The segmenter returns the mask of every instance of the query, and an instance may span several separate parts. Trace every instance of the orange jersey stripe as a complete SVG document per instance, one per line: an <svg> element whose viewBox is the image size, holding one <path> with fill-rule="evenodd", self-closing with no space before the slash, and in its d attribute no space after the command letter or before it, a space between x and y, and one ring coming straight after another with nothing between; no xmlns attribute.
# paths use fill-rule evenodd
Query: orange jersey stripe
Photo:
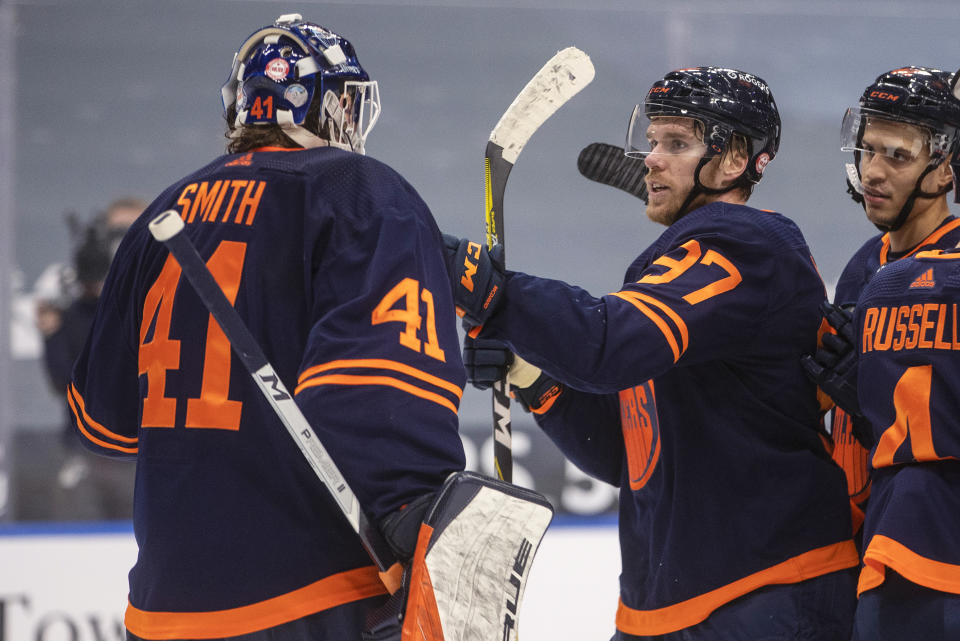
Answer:
<svg viewBox="0 0 960 641"><path fill-rule="evenodd" d="M369 597L386 594L386 590L379 578L376 567L368 566L336 574L289 593L253 604L226 610L206 612L153 612L141 610L128 603L124 624L134 634L140 637L159 640L182 639L216 639L241 635L272 627L341 605Z"/></svg>
<svg viewBox="0 0 960 641"><path fill-rule="evenodd" d="M919 555L894 539L881 535L874 535L870 541L864 556L864 567L861 573L858 586L858 595L881 584L885 578L885 567L890 568L913 583L947 593L960 594L960 566L933 560Z"/></svg>
<svg viewBox="0 0 960 641"><path fill-rule="evenodd" d="M717 608L760 587L776 584L790 584L856 566L859 561L855 545L851 539L810 551L691 599L666 607L653 610L635 610L620 602L616 616L616 625L619 630L634 635L657 635L671 633L702 622Z"/></svg>
<svg viewBox="0 0 960 641"><path fill-rule="evenodd" d="M936 249L934 250L929 250L917 253L916 258L948 260L960 260L960 254L954 253L944 253L944 250L940 249Z"/></svg>
<svg viewBox="0 0 960 641"><path fill-rule="evenodd" d="M936 242L942 237L960 225L960 218L943 226L928 236L909 253L903 257L907 257L916 253L923 247ZM889 232L882 237L882 244L880 252L880 264L883 265L887 263L887 257L890 246Z"/></svg>
<svg viewBox="0 0 960 641"><path fill-rule="evenodd" d="M106 435L123 440L127 442L137 443L137 439L131 439L114 434L91 419L86 413L82 406L82 399L73 386L71 385L67 395L68 404L74 415L77 428L86 439L99 446L108 449L112 449L123 453L132 454L138 454L138 447L125 447L104 441L92 434L86 429L84 417L88 419L91 425Z"/></svg>
<svg viewBox="0 0 960 641"><path fill-rule="evenodd" d="M302 383L307 379L321 372L342 368L367 368L386 369L400 372L432 384L451 393L460 399L463 392L462 388L450 382L400 362L384 359L342 359L310 367L303 372L298 379L298 383Z"/></svg>
<svg viewBox="0 0 960 641"><path fill-rule="evenodd" d="M651 320L660 330L664 336L673 354L674 362L679 359L680 353L676 339L664 320L645 304L635 299L629 294L622 292L611 294L628 302L639 310Z"/></svg>
<svg viewBox="0 0 960 641"><path fill-rule="evenodd" d="M677 312L661 301L649 295L638 292L630 292L641 300L658 308L672 320L680 333L681 339L681 354L686 351L689 341L689 335L686 324Z"/></svg>
<svg viewBox="0 0 960 641"><path fill-rule="evenodd" d="M686 350L689 342L688 330L685 323L679 315L667 305L652 297L642 293L628 290L614 292L612 295L627 301L641 311L656 324L666 339L674 356L675 363ZM679 346L674 334L662 317L655 313L647 304L657 307L672 321L680 334L681 343Z"/></svg>
<svg viewBox="0 0 960 641"><path fill-rule="evenodd" d="M329 384L350 385L379 385L392 387L438 404L450 410L456 414L458 410L456 406L448 399L432 392L427 391L403 381L387 376L365 376L340 374L315 377L300 383L295 390L295 394L299 394L304 389L311 387Z"/></svg>
<svg viewBox="0 0 960 641"><path fill-rule="evenodd" d="M133 438L124 436L111 431L96 421L87 414L82 397L76 387L71 383L68 391L75 395L82 416L89 425L105 436L118 440L125 443L134 444L138 442L138 438L134 437Z"/></svg>

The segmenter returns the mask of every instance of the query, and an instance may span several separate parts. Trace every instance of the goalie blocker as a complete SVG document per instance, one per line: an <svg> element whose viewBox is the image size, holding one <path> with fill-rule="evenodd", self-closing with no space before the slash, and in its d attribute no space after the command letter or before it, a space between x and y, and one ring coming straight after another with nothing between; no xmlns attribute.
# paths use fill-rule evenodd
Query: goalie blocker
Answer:
<svg viewBox="0 0 960 641"><path fill-rule="evenodd" d="M535 553L553 515L553 508L545 497L534 491L470 472L457 472L448 477L422 522L412 560L404 573L402 587L369 622L363 637L367 641L516 641L518 612Z"/></svg>

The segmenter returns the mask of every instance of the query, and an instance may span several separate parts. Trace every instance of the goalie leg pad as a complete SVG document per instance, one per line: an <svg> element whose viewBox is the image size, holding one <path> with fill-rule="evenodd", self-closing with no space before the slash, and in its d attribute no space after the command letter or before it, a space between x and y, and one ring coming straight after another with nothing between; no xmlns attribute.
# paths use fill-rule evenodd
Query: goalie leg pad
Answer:
<svg viewBox="0 0 960 641"><path fill-rule="evenodd" d="M425 518L404 587L406 603L393 637L382 632L375 638L408 641L516 641L518 613L534 556L553 515L553 508L543 496L533 491L470 472L458 472L448 478Z"/></svg>

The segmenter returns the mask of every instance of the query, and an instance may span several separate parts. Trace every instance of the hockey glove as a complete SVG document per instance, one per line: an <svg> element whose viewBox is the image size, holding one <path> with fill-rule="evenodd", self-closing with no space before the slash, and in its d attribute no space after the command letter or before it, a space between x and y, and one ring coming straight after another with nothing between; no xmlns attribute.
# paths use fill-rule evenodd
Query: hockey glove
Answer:
<svg viewBox="0 0 960 641"><path fill-rule="evenodd" d="M488 251L482 244L444 234L443 238L446 262L457 312L463 317L465 324L471 327L481 326L493 314L503 298L504 269L503 264L503 246L498 244Z"/></svg>
<svg viewBox="0 0 960 641"><path fill-rule="evenodd" d="M512 395L527 412L536 412L545 411L562 390L561 384L544 373L538 368L516 355L501 341L494 339L472 339L468 337L464 343L463 358L469 382L479 389L487 389L507 375Z"/></svg>
<svg viewBox="0 0 960 641"><path fill-rule="evenodd" d="M537 375L534 379L521 387L515 384L511 385L512 396L519 401L521 405L526 411L540 414L547 411L563 390L562 384L530 364L525 364L534 371L530 372L529 376ZM520 373L515 377L511 370L511 382L520 380ZM517 361L523 361L518 356Z"/></svg>
<svg viewBox="0 0 960 641"><path fill-rule="evenodd" d="M504 343L495 339L470 338L469 336L464 339L463 358L467 379L474 387L483 390L487 389L505 377L510 366L514 360L514 355Z"/></svg>
<svg viewBox="0 0 960 641"><path fill-rule="evenodd" d="M824 334L815 355L802 357L801 362L808 376L841 408L853 417L862 416L857 395L857 365L858 355L855 343L853 317L849 310L824 302L821 306L821 310L829 325L837 332Z"/></svg>

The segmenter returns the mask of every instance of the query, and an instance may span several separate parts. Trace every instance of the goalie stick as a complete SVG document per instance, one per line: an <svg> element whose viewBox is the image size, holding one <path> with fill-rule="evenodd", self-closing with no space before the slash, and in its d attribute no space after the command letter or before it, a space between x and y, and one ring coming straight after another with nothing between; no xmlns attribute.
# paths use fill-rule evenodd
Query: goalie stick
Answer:
<svg viewBox="0 0 960 641"><path fill-rule="evenodd" d="M645 177L647 173L647 167L643 160L626 156L622 148L604 143L595 142L582 149L577 160L578 169L581 174L590 180L622 190L646 202L648 198Z"/></svg>
<svg viewBox="0 0 960 641"><path fill-rule="evenodd" d="M287 390L255 339L225 295L188 237L180 233L185 226L177 210L168 210L155 217L149 224L149 229L154 238L164 244L179 264L184 274L223 331L235 352L318 477L324 484L352 527L358 534L365 549L380 571L382 581L392 593L399 587L400 567L392 551L376 527L371 524L362 511L356 497L293 398Z"/></svg>
<svg viewBox="0 0 960 641"><path fill-rule="evenodd" d="M514 99L491 132L485 151L485 171L486 239L488 250L497 244L505 245L503 201L507 178L521 151L532 135L552 114L594 79L595 72L589 56L575 47L568 47L558 52L539 70ZM492 403L494 427L494 463L497 478L512 483L512 444L509 388L505 377L492 386Z"/></svg>

